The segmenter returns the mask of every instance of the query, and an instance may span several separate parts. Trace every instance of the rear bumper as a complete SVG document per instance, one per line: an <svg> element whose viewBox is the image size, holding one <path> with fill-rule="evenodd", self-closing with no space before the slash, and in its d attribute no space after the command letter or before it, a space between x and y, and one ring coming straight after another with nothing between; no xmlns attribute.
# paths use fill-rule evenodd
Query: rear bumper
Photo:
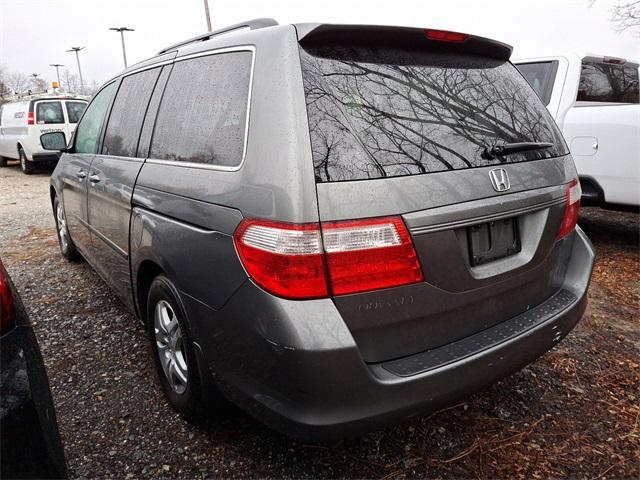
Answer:
<svg viewBox="0 0 640 480"><path fill-rule="evenodd" d="M263 292L250 282L246 283L220 312L212 312L191 299L186 302L191 318L201 318L195 333L206 363L216 375L219 385L230 398L250 413L276 429L293 436L318 439L330 439L358 434L441 408L508 375L533 361L560 341L578 322L586 307L586 295L594 259L594 251L585 234L579 228L563 242L571 242L570 257L564 283L558 293L563 297L550 308L548 301L526 312L530 322L501 338L488 334L489 341L474 348L468 344L466 351L444 360L411 362L420 354L384 364L366 364L332 301L328 299L300 302L278 299ZM406 362L404 371L389 364ZM513 319L498 325L493 329L509 324Z"/></svg>

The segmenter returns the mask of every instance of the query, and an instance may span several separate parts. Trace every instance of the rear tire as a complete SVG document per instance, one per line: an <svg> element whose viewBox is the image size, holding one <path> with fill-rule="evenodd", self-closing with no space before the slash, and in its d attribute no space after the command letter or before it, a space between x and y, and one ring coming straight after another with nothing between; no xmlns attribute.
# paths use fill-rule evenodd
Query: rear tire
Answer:
<svg viewBox="0 0 640 480"><path fill-rule="evenodd" d="M204 412L201 382L191 334L186 314L179 299L177 289L165 275L159 275L153 281L150 288L147 301L147 329L157 371L162 388L166 398L171 407L188 421L198 423L204 418Z"/></svg>
<svg viewBox="0 0 640 480"><path fill-rule="evenodd" d="M56 195L53 202L54 216L56 224L56 228L60 249L63 256L70 261L78 261L82 259L82 257L70 237L63 204L58 199Z"/></svg>
<svg viewBox="0 0 640 480"><path fill-rule="evenodd" d="M34 168L30 161L28 161L27 157L22 147L19 147L19 158L22 172L25 174L29 175L33 173L35 169Z"/></svg>
<svg viewBox="0 0 640 480"><path fill-rule="evenodd" d="M0 156L0 168L5 167L7 167L7 158L2 156Z"/></svg>

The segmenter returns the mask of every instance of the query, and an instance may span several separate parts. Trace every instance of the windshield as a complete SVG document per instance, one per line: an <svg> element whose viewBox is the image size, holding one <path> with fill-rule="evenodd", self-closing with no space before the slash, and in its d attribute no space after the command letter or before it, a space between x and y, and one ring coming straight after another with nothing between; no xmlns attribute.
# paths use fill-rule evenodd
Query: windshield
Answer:
<svg viewBox="0 0 640 480"><path fill-rule="evenodd" d="M369 47L339 47L331 46L300 50L315 173L318 182L342 181L411 175L549 158L567 154L568 150L553 120L535 93L511 63L473 56L404 51L400 49ZM550 148L519 152L493 159L483 158L484 149L510 142L542 142L554 144Z"/></svg>

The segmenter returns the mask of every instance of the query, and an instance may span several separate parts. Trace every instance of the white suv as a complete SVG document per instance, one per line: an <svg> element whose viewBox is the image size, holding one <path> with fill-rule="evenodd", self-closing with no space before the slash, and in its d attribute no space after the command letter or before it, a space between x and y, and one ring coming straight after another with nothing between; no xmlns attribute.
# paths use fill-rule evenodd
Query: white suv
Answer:
<svg viewBox="0 0 640 480"><path fill-rule="evenodd" d="M640 104L638 63L615 57L570 54L517 60L515 64L534 89L553 116L561 130L569 147L579 173L583 195L582 200L584 205L595 205L617 209L637 209L640 204Z"/></svg>
<svg viewBox="0 0 640 480"><path fill-rule="evenodd" d="M44 162L51 163L58 161L58 155L42 148L40 144L40 135L50 132L64 132L66 138L70 138L78 121L82 115L87 104L86 100L78 98L64 97L36 97L28 99L10 102L0 106L0 167L5 167L8 159L20 160L22 171L26 174L32 173L35 168L35 164Z"/></svg>

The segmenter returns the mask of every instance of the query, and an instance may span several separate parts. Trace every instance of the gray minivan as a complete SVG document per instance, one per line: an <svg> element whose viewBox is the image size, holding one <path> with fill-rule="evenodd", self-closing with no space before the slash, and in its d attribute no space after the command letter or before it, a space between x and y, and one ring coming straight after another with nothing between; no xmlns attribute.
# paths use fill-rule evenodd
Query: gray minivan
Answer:
<svg viewBox="0 0 640 480"><path fill-rule="evenodd" d="M355 434L442 407L525 366L559 342L583 315L594 256L591 244L577 224L580 196L574 164L561 134L540 100L510 61L511 46L461 33L416 28L317 24L278 25L273 20L259 19L207 34L162 50L156 57L133 66L105 84L88 106L52 177L50 191L62 253L70 259L84 257L146 325L164 391L172 407L189 419L221 411L226 398L280 431L299 437L329 438ZM62 133L51 133L40 139L48 149L64 146Z"/></svg>

